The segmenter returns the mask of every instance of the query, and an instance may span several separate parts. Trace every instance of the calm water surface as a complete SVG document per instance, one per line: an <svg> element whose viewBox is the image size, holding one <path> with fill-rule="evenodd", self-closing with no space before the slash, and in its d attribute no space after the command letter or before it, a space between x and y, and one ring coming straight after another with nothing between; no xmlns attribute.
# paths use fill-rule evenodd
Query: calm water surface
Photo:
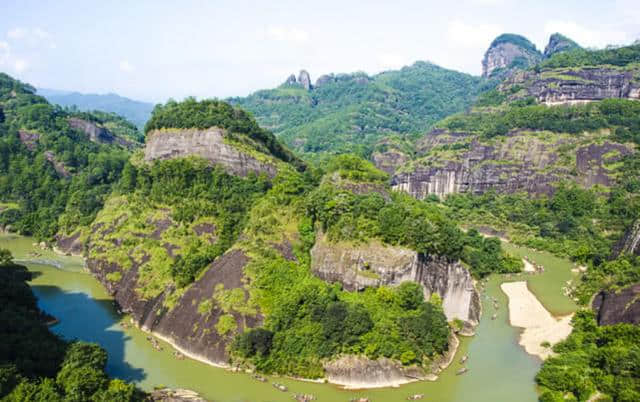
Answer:
<svg viewBox="0 0 640 402"><path fill-rule="evenodd" d="M484 313L475 337L463 338L454 363L434 382L418 382L395 388L359 391L347 391L328 384L318 384L279 378L270 380L286 384L291 392L283 394L269 384L255 381L248 374L234 373L187 359L178 361L172 354L172 349L165 343L163 352L155 350L146 339L147 335L135 328L123 328L121 322L128 322L128 317L116 314L112 300L97 280L83 270L83 262L79 258L59 256L49 251L39 251L32 245L33 239L3 234L0 238L0 247L9 248L17 258L36 274L31 284L41 308L61 320L51 330L68 339L77 339L98 343L108 351L109 357L107 370L110 375L134 382L144 389L150 390L157 386L163 386L193 389L211 401L292 401L292 392L313 394L321 401L347 401L355 397L366 396L373 402L384 401L404 401L410 394L425 393L424 401L452 402L463 401L489 402L504 401L537 401L534 378L541 361L529 355L517 344L518 330L508 326L507 297L498 289L503 278L493 277L486 283L486 291L482 296ZM464 353L470 357L467 363L469 370L465 375L456 376L454 372L460 368L459 359ZM495 310L488 297L496 297L500 304L495 321L490 319ZM42 254L34 257L34 250Z"/></svg>

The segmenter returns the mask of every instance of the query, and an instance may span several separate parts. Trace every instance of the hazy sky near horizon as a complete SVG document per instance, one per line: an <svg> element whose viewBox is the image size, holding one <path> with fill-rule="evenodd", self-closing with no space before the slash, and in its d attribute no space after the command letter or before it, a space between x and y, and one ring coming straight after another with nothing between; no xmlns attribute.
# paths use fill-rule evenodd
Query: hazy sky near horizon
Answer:
<svg viewBox="0 0 640 402"><path fill-rule="evenodd" d="M438 1L420 0L370 1L300 0L287 1L126 0L0 0L0 70L39 87L94 93L114 92L131 98L155 102L192 95L203 97L243 96L259 89L277 87L290 74L306 68L314 81L320 74L361 71L371 74L408 65L418 60L430 61L444 67L478 75L481 71L481 59L492 38L504 32L522 33L543 50L551 32L561 32L587 47L603 47L609 44L629 44L640 37L640 0L558 0L552 1L490 0Z"/></svg>

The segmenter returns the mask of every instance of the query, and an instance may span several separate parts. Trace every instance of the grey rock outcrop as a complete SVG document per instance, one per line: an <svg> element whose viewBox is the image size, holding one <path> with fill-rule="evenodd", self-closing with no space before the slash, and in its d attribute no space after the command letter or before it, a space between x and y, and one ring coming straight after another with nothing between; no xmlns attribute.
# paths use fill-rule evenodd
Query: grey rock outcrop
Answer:
<svg viewBox="0 0 640 402"><path fill-rule="evenodd" d="M309 74L306 70L301 70L299 73L297 81L305 90L309 90L312 88L310 75Z"/></svg>
<svg viewBox="0 0 640 402"><path fill-rule="evenodd" d="M510 87L517 86L526 88L526 95L517 95L513 97L532 96L540 103L551 105L584 103L611 98L618 98L640 100L640 68L631 68L623 69L612 67L583 67L579 69L557 69L544 71L537 73L531 71L521 72L513 76L500 87L506 89Z"/></svg>
<svg viewBox="0 0 640 402"><path fill-rule="evenodd" d="M543 54L545 58L549 58L555 54L565 51L569 51L575 49L579 49L580 47L577 43L563 35L558 33L553 33L550 37L549 41L545 49Z"/></svg>
<svg viewBox="0 0 640 402"><path fill-rule="evenodd" d="M71 127L86 134L90 140L96 143L109 144L116 144L128 148L132 148L136 144L115 135L105 128L100 126L93 122L78 118L71 117L66 119Z"/></svg>
<svg viewBox="0 0 640 402"><path fill-rule="evenodd" d="M631 254L640 255L640 220L636 220L631 226L627 228L623 236L616 244L613 248L613 258L617 257L623 254Z"/></svg>
<svg viewBox="0 0 640 402"><path fill-rule="evenodd" d="M542 55L536 50L534 45L522 36L510 34L503 34L495 39L485 53L482 63L483 70L482 77L489 77L498 72L503 72L508 75L513 69L518 68L522 69L536 64L542 59Z"/></svg>
<svg viewBox="0 0 640 402"><path fill-rule="evenodd" d="M479 322L480 310L480 299L469 271L458 262L452 262L440 257L421 255L410 249L385 245L372 241L367 244L356 245L336 243L330 243L325 234L318 234L315 244L311 251L311 267L315 275L328 282L340 282L345 289L352 291L382 285L397 285L406 281L414 281L422 285L427 300L435 293L441 297L445 314L448 320L460 319L468 324L466 328L472 328Z"/></svg>
<svg viewBox="0 0 640 402"><path fill-rule="evenodd" d="M284 85L293 85L297 84L296 76L293 74L291 74L284 83Z"/></svg>
<svg viewBox="0 0 640 402"><path fill-rule="evenodd" d="M596 295L592 305L597 314L597 320L599 325L612 325L620 323L640 324L640 284L636 284L617 291L602 291Z"/></svg>
<svg viewBox="0 0 640 402"><path fill-rule="evenodd" d="M347 386L351 388L363 388L393 386L413 381L427 379L426 374L422 368L415 366L404 366L399 362L386 358L381 358L376 360L372 360L362 356L347 355L331 361L324 364L326 378L330 383Z"/></svg>
<svg viewBox="0 0 640 402"><path fill-rule="evenodd" d="M396 169L410 160L410 157L406 154L397 150L391 149L383 152L375 152L370 156L373 162L377 168L389 174L394 174Z"/></svg>
<svg viewBox="0 0 640 402"><path fill-rule="evenodd" d="M219 165L229 173L234 175L245 176L252 172L258 174L263 173L272 178L276 175L277 171L275 164L261 161L238 149L224 140L227 131L213 127L208 129L171 129L153 130L147 134L146 144L144 154L144 160L148 161L186 157L192 155L199 156L215 164Z"/></svg>
<svg viewBox="0 0 640 402"><path fill-rule="evenodd" d="M215 287L221 283L225 289L243 288L244 268L248 262L248 257L241 251L233 250L216 259L201 277L192 284L184 294L180 296L170 310L165 304L165 295L173 289L167 289L157 297L150 299L144 299L137 292L140 264L136 262L126 270L112 262L90 258L87 259L87 267L108 290L122 311L129 313L138 326L168 341L185 354L217 365L227 365L229 358L227 348L231 339L218 334L215 328L218 321L223 314L222 309L214 308L208 313L199 312L199 305L202 301L212 300ZM260 325L262 321L262 315L251 316L232 312L239 331ZM120 280L114 281L109 279L109 274L120 273ZM100 236L97 232L106 228L96 228L92 236ZM90 238L89 248L93 247Z"/></svg>
<svg viewBox="0 0 640 402"><path fill-rule="evenodd" d="M511 132L504 141L491 144L481 142L469 134L465 141L463 133L449 133L437 130L428 135L429 139L418 144L428 155L410 166L402 169L393 176L391 183L392 188L397 191L404 191L419 199L423 199L432 194L442 197L452 193L467 192L481 194L489 190L494 190L500 193L511 193L519 191L525 191L533 195L550 194L555 191L554 183L565 178L570 178L587 188L597 184L605 186L613 185L614 178L606 168L607 164L614 163L624 156L630 154L632 150L623 145L605 141L601 144L580 145L572 142L576 139L561 139L550 142L539 139L527 132ZM465 147L453 158L435 153L429 154L430 147L434 147L443 143L450 143L454 139L460 143L466 143ZM576 149L575 167L561 163L557 148L564 145ZM445 138L441 141L437 140L438 135Z"/></svg>

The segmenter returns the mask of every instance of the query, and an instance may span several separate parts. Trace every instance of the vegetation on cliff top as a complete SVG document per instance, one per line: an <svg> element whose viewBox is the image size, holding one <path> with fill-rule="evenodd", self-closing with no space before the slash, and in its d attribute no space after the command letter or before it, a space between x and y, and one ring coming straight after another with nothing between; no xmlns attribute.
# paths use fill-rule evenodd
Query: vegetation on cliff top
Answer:
<svg viewBox="0 0 640 402"><path fill-rule="evenodd" d="M250 114L239 108L235 108L228 103L216 100L208 100L198 101L194 98L190 97L181 102L170 100L165 105L159 104L154 108L151 118L145 125L145 134L155 129L170 128L182 128L186 129L193 128L206 129L212 127L217 127L228 130L231 135L244 134L254 141L260 151L274 156L295 166L299 169L304 169L304 163L278 141L272 133L261 128Z"/></svg>
<svg viewBox="0 0 640 402"><path fill-rule="evenodd" d="M539 67L546 68L575 67L604 65L625 66L634 63L640 62L640 44L635 44L630 46L616 47L611 47L600 50L575 49L555 54L550 58L542 62Z"/></svg>
<svg viewBox="0 0 640 402"><path fill-rule="evenodd" d="M0 292L0 335L3 341L0 350L0 398L4 401L114 401L131 402L144 400L144 394L133 385L117 379L110 379L105 372L107 357L106 352L97 345L80 342L66 342L50 332L45 322L53 319L38 309L36 300L27 282L32 276L24 266L13 264L9 250L0 250L2 257L0 265L0 281L2 285Z"/></svg>
<svg viewBox="0 0 640 402"><path fill-rule="evenodd" d="M523 36L516 34L508 33L504 33L495 38L490 45L490 49L504 43L510 43L516 45L529 51L534 53L541 54L538 50L535 45Z"/></svg>

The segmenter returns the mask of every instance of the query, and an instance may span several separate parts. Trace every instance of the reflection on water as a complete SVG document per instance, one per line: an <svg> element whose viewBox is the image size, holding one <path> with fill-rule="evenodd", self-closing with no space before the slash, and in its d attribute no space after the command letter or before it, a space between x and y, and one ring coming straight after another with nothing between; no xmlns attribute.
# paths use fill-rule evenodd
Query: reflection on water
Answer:
<svg viewBox="0 0 640 402"><path fill-rule="evenodd" d="M233 373L187 359L179 360L174 357L171 348L163 342L164 351L156 351L146 339L147 335L135 328L123 328L121 323L129 318L119 316L115 311L112 300L101 285L91 276L82 270L83 263L79 258L58 256L44 250L41 257L61 263L62 269L47 265L28 263L29 270L37 273L31 284L42 308L61 321L51 329L68 339L78 339L99 343L108 351L109 357L107 370L110 375L135 382L147 391L158 385L193 389L209 399L219 401L291 401L291 394L278 391L271 384L258 382L245 373ZM366 396L372 401L404 401L410 394L425 394L424 401L535 401L537 397L533 380L540 364L537 359L526 354L517 343L518 331L508 325L506 298L499 288L499 278L493 278L487 285L487 294L498 299L500 304L495 321L490 319L494 308L491 302L483 295L483 317L475 337L463 339L456 360L442 375L438 381L413 383L397 388L357 391L345 391L331 385L311 383L279 378L277 382L285 384L291 392L313 394L321 401L347 401L355 397ZM0 247L10 248L17 258L27 259L34 248L30 238L1 236ZM468 373L457 376L454 372L461 367L459 361L461 355L468 355Z"/></svg>

